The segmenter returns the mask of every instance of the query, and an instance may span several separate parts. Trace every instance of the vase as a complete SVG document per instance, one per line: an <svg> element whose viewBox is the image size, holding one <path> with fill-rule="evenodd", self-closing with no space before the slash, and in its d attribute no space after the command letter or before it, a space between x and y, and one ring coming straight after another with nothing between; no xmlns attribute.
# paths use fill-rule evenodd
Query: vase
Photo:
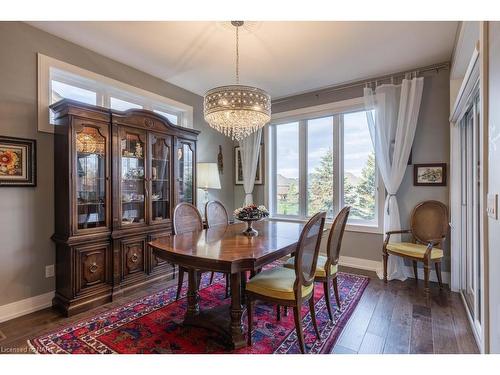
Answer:
<svg viewBox="0 0 500 375"><path fill-rule="evenodd" d="M243 218L237 220L243 221L247 223L247 228L241 233L244 234L245 236L252 237L253 237L258 235L258 231L253 228L253 222L260 220L260 218Z"/></svg>

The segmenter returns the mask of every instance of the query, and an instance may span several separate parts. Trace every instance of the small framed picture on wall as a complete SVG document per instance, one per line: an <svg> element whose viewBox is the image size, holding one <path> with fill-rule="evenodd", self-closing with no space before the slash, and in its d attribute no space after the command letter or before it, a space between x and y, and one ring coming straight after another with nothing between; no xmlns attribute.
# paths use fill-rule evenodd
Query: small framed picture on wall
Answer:
<svg viewBox="0 0 500 375"><path fill-rule="evenodd" d="M235 185L243 185L243 179L242 162L241 157L240 146L236 146L234 150L235 179ZM261 143L260 147L259 156L257 164L256 174L255 181L255 185L260 185L264 184L264 180L263 159L263 146Z"/></svg>
<svg viewBox="0 0 500 375"><path fill-rule="evenodd" d="M446 178L447 174L446 169L447 163L433 163L429 164L414 164L414 186L446 186Z"/></svg>
<svg viewBox="0 0 500 375"><path fill-rule="evenodd" d="M36 186L36 140L16 138L0 136L0 187L9 186L13 187L28 186Z"/></svg>

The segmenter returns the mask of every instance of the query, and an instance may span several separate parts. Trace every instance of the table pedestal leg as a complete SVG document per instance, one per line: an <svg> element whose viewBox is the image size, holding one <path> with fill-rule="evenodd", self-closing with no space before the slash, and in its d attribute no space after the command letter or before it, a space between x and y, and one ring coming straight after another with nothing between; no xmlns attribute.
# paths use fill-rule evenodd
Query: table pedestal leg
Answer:
<svg viewBox="0 0 500 375"><path fill-rule="evenodd" d="M187 299L188 305L186 313L186 316L191 316L199 314L199 306L198 283L198 270L189 268L188 271L188 286Z"/></svg>
<svg viewBox="0 0 500 375"><path fill-rule="evenodd" d="M231 274L231 280L230 284L231 290L231 305L224 304L217 307L200 311L199 302L197 275L199 271L193 269L189 269L188 274L188 295L187 293L188 306L184 320L184 325L189 326L199 327L217 332L221 335L221 339L231 348L236 349L246 346L243 329L242 320L243 309L242 304L242 292L244 288L241 281L241 273L237 273Z"/></svg>
<svg viewBox="0 0 500 375"><path fill-rule="evenodd" d="M244 306L246 303L245 294L247 278L247 272L245 271L244 270L241 274L241 304Z"/></svg>
<svg viewBox="0 0 500 375"><path fill-rule="evenodd" d="M239 348L245 346L245 341L243 332L242 317L243 312L242 303L242 293L241 273L231 273L231 309L230 313L231 317L231 321L230 326L232 342L235 348Z"/></svg>

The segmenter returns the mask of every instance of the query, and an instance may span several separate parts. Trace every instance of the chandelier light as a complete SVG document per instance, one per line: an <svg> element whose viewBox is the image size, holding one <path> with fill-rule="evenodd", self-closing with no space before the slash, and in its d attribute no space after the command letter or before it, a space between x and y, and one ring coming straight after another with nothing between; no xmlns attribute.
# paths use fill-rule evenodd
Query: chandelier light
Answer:
<svg viewBox="0 0 500 375"><path fill-rule="evenodd" d="M265 91L259 88L239 84L239 27L243 25L243 21L232 21L231 23L236 29L236 84L218 87L212 89L206 92L204 99L204 118L211 127L231 138L238 141L266 125L271 120L271 99L269 94Z"/></svg>

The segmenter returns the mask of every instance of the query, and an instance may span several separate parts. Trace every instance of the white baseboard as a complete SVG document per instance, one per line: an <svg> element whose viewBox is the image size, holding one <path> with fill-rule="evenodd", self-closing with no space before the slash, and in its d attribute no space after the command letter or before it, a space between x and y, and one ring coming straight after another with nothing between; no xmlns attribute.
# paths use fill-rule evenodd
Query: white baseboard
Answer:
<svg viewBox="0 0 500 375"><path fill-rule="evenodd" d="M442 271L442 278L443 284L450 284L450 279L451 275L450 272L446 271ZM413 270L413 266L406 266L405 269L405 273L408 278L414 278ZM438 282L435 270L431 269L430 276L430 281L434 282ZM418 268L417 271L419 280L423 280L424 278L424 272L423 268Z"/></svg>
<svg viewBox="0 0 500 375"><path fill-rule="evenodd" d="M0 323L43 309L52 306L52 300L56 292L52 291L47 293L28 298L7 304L0 306Z"/></svg>
<svg viewBox="0 0 500 375"><path fill-rule="evenodd" d="M380 270L382 266L382 262L365 259L346 256L340 256L339 265L354 268L366 270L376 272Z"/></svg>
<svg viewBox="0 0 500 375"><path fill-rule="evenodd" d="M344 256L340 256L339 263L342 266L372 271L381 274L382 268L382 262L359 258ZM406 276L409 278L414 278L413 270L413 266L406 266L404 271ZM443 283L449 285L450 281L450 272L446 271L447 272L443 271L442 274ZM431 269L430 277L430 281L437 282L437 277L435 271ZM423 280L424 278L424 272L422 268L418 268L418 279Z"/></svg>

